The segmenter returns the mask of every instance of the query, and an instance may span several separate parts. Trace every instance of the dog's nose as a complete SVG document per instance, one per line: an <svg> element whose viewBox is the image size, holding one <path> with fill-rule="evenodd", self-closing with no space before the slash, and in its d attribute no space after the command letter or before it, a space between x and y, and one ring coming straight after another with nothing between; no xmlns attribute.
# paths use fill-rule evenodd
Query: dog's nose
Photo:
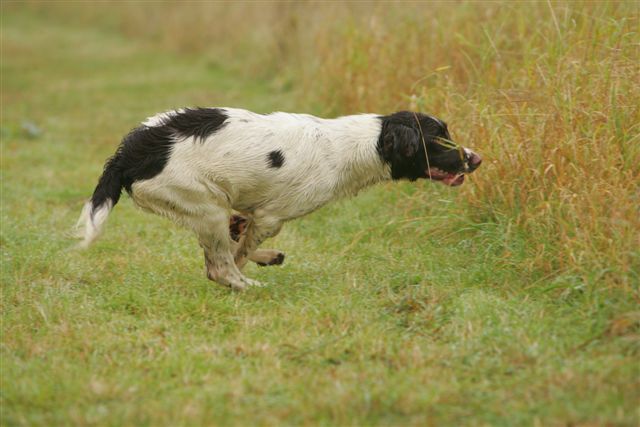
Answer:
<svg viewBox="0 0 640 427"><path fill-rule="evenodd" d="M481 165L482 161L482 160L481 156L474 152L470 152L469 154L468 163L470 170L472 171L476 169Z"/></svg>

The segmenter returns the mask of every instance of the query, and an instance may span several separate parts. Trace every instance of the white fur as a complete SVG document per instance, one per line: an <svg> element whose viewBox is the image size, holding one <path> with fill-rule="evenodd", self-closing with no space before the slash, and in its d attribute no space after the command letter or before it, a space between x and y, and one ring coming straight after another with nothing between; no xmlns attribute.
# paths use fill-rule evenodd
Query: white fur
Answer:
<svg viewBox="0 0 640 427"><path fill-rule="evenodd" d="M76 236L82 240L79 244L79 248L87 248L101 233L107 218L113 206L112 201L108 199L108 200L92 212L91 209L91 201L85 203L79 219L76 225Z"/></svg>

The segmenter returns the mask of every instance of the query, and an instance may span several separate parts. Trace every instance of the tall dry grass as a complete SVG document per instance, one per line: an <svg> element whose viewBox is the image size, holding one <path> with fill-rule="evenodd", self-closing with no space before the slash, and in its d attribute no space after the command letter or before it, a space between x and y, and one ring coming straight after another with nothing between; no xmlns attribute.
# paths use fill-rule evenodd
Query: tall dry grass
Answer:
<svg viewBox="0 0 640 427"><path fill-rule="evenodd" d="M318 37L318 56L324 59L310 88L322 102L338 112L385 111L407 108L423 110L439 115L449 122L454 139L481 152L487 161L460 194L476 221L501 221L528 233L532 250L531 267L551 272L571 272L588 281L627 287L640 282L640 101L638 7L632 2L538 3L474 3L398 6L390 18L385 7L378 7L367 19L352 20L339 32Z"/></svg>
<svg viewBox="0 0 640 427"><path fill-rule="evenodd" d="M508 230L518 230L529 235L531 255L528 267L552 274L564 271L590 283L629 289L640 281L640 148L640 100L638 10L636 2L535 2L351 3L263 3L167 2L150 4L142 2L99 3L31 3L27 6L57 19L73 18L73 23L106 26L157 47L234 63L249 76L266 76L289 79L301 90L300 108L327 114L391 111L408 108L430 112L447 120L455 140L482 152L486 163L458 193L467 215L475 222L499 222Z"/></svg>

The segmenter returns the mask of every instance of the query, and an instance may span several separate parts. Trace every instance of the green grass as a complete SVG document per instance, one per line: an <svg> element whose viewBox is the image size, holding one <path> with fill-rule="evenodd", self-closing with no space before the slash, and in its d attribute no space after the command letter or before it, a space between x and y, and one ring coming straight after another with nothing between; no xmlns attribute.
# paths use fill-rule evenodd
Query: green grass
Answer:
<svg viewBox="0 0 640 427"><path fill-rule="evenodd" d="M96 182L104 162L130 127L157 111L188 105L234 105L259 111L294 110L302 104L297 93L271 80L250 79L203 56L178 55L142 40L126 38L117 32L66 24L17 7L2 10L2 172L1 241L2 270L1 425L271 425L290 424L365 425L637 425L640 394L638 364L640 324L637 295L615 286L600 286L600 277L536 269L540 246L554 242L536 242L507 215L483 219L485 211L464 206L454 190L423 182L386 184L291 223L269 245L287 252L286 265L274 268L247 267L247 274L270 286L234 294L205 279L201 252L193 235L160 218L139 212L125 196L112 213L104 236L87 252L74 251L68 233ZM23 123L34 123L42 132L34 136L23 129Z"/></svg>

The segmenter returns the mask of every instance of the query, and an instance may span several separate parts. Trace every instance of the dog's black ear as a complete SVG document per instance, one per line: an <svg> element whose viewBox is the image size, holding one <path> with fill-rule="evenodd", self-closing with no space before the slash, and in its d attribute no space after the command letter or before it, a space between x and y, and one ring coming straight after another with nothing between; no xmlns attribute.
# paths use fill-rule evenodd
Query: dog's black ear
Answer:
<svg viewBox="0 0 640 427"><path fill-rule="evenodd" d="M384 154L387 159L407 158L411 158L416 154L420 147L420 138L417 130L405 125L392 123L388 125L383 140L383 144Z"/></svg>

